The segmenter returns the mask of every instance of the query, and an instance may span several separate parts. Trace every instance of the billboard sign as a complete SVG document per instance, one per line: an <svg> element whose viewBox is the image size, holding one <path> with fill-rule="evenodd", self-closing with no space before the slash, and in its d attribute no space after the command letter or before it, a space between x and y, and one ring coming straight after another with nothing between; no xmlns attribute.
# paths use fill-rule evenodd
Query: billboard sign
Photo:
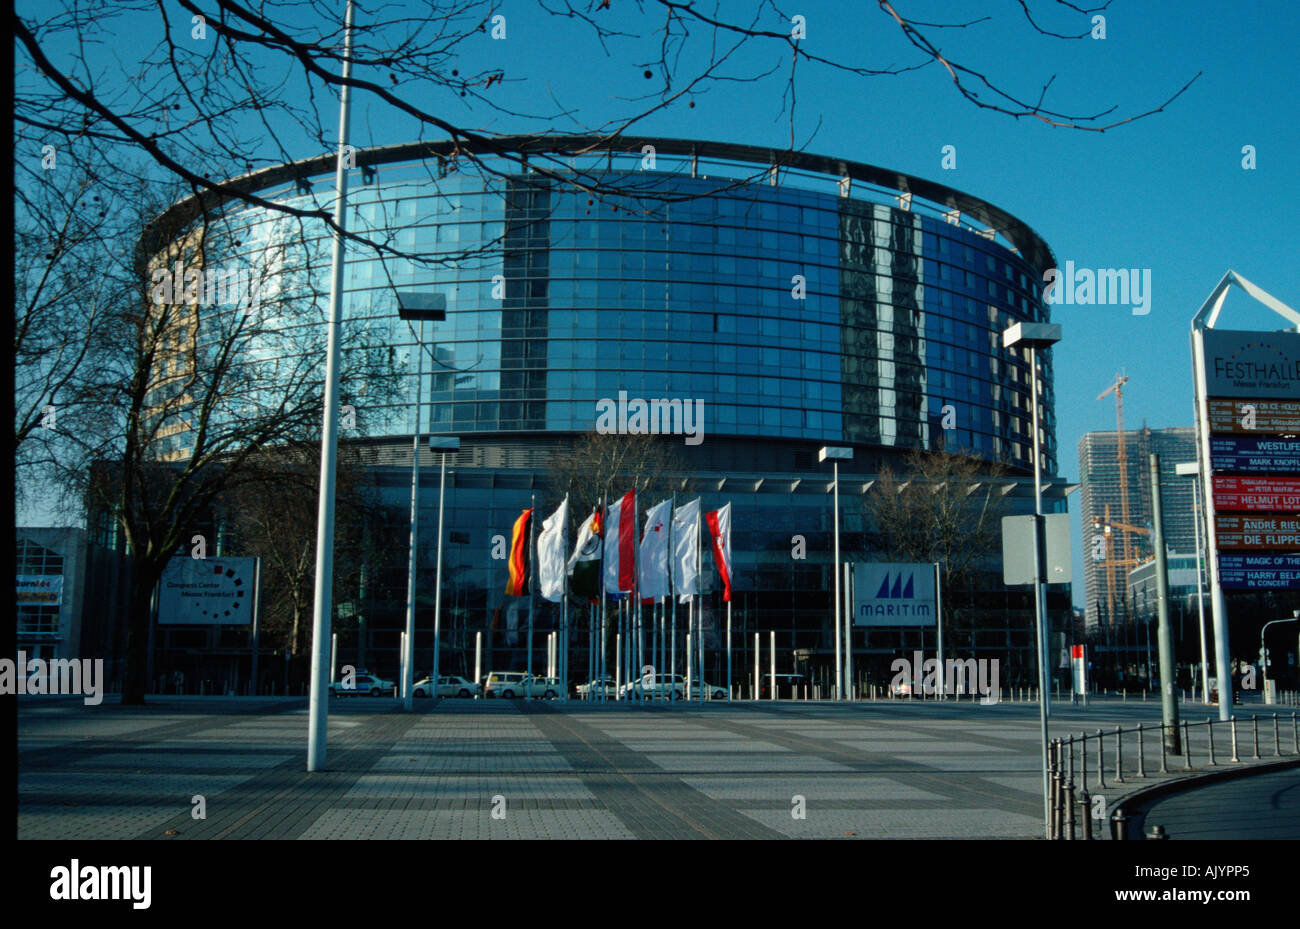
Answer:
<svg viewBox="0 0 1300 929"><path fill-rule="evenodd" d="M158 608L158 625L245 625L252 623L255 568L256 558L239 558L195 559L187 557L175 557L167 564L159 585Z"/></svg>
<svg viewBox="0 0 1300 929"><path fill-rule="evenodd" d="M1300 551L1300 516L1261 515L1257 516L1215 515L1217 545L1223 549L1246 550Z"/></svg>
<svg viewBox="0 0 1300 929"><path fill-rule="evenodd" d="M58 606L62 603L63 574L54 575L17 575L17 604L22 605L45 605Z"/></svg>
<svg viewBox="0 0 1300 929"><path fill-rule="evenodd" d="M1209 398L1208 405L1211 433L1261 434L1300 434L1300 401L1258 399L1242 401L1238 400Z"/></svg>
<svg viewBox="0 0 1300 929"><path fill-rule="evenodd" d="M854 566L853 603L855 626L934 626L937 621L937 605L935 583L935 566L931 563L859 563Z"/></svg>
<svg viewBox="0 0 1300 929"><path fill-rule="evenodd" d="M1300 477L1226 477L1214 476L1213 481L1214 504L1217 510L1300 513Z"/></svg>
<svg viewBox="0 0 1300 929"><path fill-rule="evenodd" d="M1300 395L1300 334L1292 332L1262 332L1207 329L1203 334L1207 396L1293 399Z"/></svg>
<svg viewBox="0 0 1300 929"><path fill-rule="evenodd" d="M1289 439L1258 437L1210 437L1211 469L1225 471L1258 474L1300 474L1300 439Z"/></svg>
<svg viewBox="0 0 1300 929"><path fill-rule="evenodd" d="M1218 560L1220 583L1224 589L1253 590L1277 589L1300 590L1300 554L1243 554L1219 553Z"/></svg>

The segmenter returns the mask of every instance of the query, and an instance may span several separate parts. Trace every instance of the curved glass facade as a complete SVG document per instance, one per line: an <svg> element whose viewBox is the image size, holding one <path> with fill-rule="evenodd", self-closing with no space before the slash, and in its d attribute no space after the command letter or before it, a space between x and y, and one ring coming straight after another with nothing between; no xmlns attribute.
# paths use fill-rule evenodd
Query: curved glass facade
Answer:
<svg viewBox="0 0 1300 929"><path fill-rule="evenodd" d="M458 171L438 154L381 157L351 174L347 227L369 241L347 245L342 365L355 375L341 402L355 407L357 425L342 437L366 439L369 469L388 515L376 535L391 543L383 565L352 593L353 618L336 617L340 659L394 673L407 596L407 537L417 369L422 431L460 436L463 450L448 458L442 612L444 672L472 673L476 633L482 633L484 669L527 666L519 601L504 597L505 563L492 555L523 507L552 511L547 456L574 435L596 429L602 399L699 401L703 416L701 448L683 447L678 502L701 496L705 509L734 504L736 684L754 633L776 631L781 663L830 681L833 522L829 465L816 460L821 445L852 445L855 456L840 467L841 546L847 560L890 560L863 521L863 503L880 468L908 448L968 450L1011 471L994 479L1007 513L1033 512L1028 359L1022 350L1002 348L1002 333L1012 322L1046 320L1040 280L1053 259L1045 244L1015 218L955 191L870 168L810 158L819 170L774 170L759 160L609 153L573 158L560 178L501 163L499 173ZM296 374L313 365L320 390L332 242L322 222L240 206L219 215L220 231L206 236L208 265L263 269L263 334L249 342L245 360ZM959 653L1002 658L1004 683L1034 681L1032 596L1001 584L1000 558L990 552L964 589L945 591L945 603L956 607L946 640ZM439 488L437 461L426 451L419 493L417 668L431 663ZM276 169L258 195L303 210L331 210L329 159ZM860 629L853 636L863 682L880 682L893 656L934 643L934 629ZM708 580L703 609L709 680L723 680L720 591ZM1050 354L1040 352L1044 472L1057 472ZM442 296L446 320L413 325L398 318L398 302L410 294ZM573 604L570 647L586 648L589 612ZM1068 587L1054 584L1047 602L1059 625L1069 617ZM1061 513L1071 486L1048 480L1045 509ZM534 618L539 636L556 628L559 613L540 601ZM217 319L238 319L232 303L215 302ZM619 191L599 198L574 188L596 184ZM184 429L176 429L174 453L183 455ZM807 553L791 555L794 533Z"/></svg>
<svg viewBox="0 0 1300 929"><path fill-rule="evenodd" d="M447 321L429 324L423 340L437 352L438 366L425 369L423 431L456 433L585 432L596 427L598 400L619 396L703 401L704 435L911 448L963 448L1021 471L1031 467L1029 373L1023 352L1001 348L1002 330L1017 320L1046 320L1038 272L1013 249L941 216L835 192L777 183L733 183L668 169L663 158L659 170L608 170L573 178L627 190L627 196L593 198L562 181L533 174L436 174L423 162L383 166L349 193L349 229L421 261L348 245L345 325L391 347L408 381L367 412L366 436L409 436L413 429L414 329L396 319L397 292L437 292L446 298ZM322 223L310 223L288 253L311 243L306 264L279 255L281 294L297 289L306 299L287 314L320 326L329 265L329 242ZM239 259L253 264L298 221L245 209L227 217ZM1044 470L1055 474L1056 457L1050 352L1044 352ZM292 189L262 192L270 199L309 209L331 206ZM306 266L302 279L282 269Z"/></svg>

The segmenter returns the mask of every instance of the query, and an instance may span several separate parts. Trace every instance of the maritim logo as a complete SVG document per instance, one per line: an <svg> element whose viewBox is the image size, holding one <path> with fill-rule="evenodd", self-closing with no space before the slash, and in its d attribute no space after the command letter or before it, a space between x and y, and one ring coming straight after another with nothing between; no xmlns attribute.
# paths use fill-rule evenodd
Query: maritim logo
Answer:
<svg viewBox="0 0 1300 929"><path fill-rule="evenodd" d="M704 437L704 400L658 399L646 400L639 398L628 399L627 391L620 391L616 402L613 398L602 398L596 402L596 431L600 434L669 434L685 436L685 445L700 445Z"/></svg>
<svg viewBox="0 0 1300 929"><path fill-rule="evenodd" d="M80 865L80 860L73 858L68 866L57 866L51 870L50 899L62 901L91 900L131 900L134 909L149 909L151 901L151 866L108 866Z"/></svg>
<svg viewBox="0 0 1300 929"><path fill-rule="evenodd" d="M896 573L890 572L886 573L873 600L900 600L909 602L881 604L863 604L859 612L864 617L927 617L931 615L931 603L915 600L914 585L914 571L900 571Z"/></svg>

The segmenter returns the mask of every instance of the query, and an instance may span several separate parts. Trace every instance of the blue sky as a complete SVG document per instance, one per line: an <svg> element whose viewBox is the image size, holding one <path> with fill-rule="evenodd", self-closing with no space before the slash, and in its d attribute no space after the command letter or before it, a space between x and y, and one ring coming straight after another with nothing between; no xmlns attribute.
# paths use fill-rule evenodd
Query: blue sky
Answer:
<svg viewBox="0 0 1300 929"><path fill-rule="evenodd" d="M1025 24L1016 0L896 2L899 11L920 20L953 22L990 14L994 20L967 28L928 31L946 55L984 72L1000 87L1032 100L1053 76L1047 104L1080 114L1115 107L1122 118L1158 106L1200 71L1200 78L1163 112L1100 134L1060 128L979 109L959 96L946 73L934 65L905 75L864 78L800 65L794 141L812 152L867 162L936 180L991 201L1029 223L1052 247L1061 265L1072 260L1077 267L1151 269L1152 311L1142 317L1118 306L1061 306L1053 312L1065 335L1055 354L1060 471L1077 479L1077 442L1086 431L1115 428L1114 401L1093 399L1124 371L1126 425L1187 426L1193 421L1188 322L1229 267L1292 306L1300 306L1300 249L1296 232L1300 185L1300 71L1295 52L1300 5L1286 0L1235 5L1147 0L1114 0L1106 11L1106 38L1068 41L1038 36ZM533 0L503 0L507 38L476 35L463 44L462 74L500 66L507 81L487 92L506 107L554 114L560 100L580 117L540 122L491 111L454 97L416 100L469 127L490 131L581 130L640 107L630 99L662 88L660 78L643 78L647 45L613 41L607 56L580 27L537 13ZM714 84L688 109L685 99L639 123L631 132L771 146L789 144L791 127L784 110L782 80ZM876 67L922 61L877 3L783 0L785 14L806 17L805 49L816 54ZM387 144L415 138L419 128L360 96L354 112L353 144ZM1224 327L1280 329L1282 321L1239 294L1229 298ZM743 77L784 58L773 43L740 55L730 73ZM1061 32L1081 32L1088 21L1041 1L1042 21ZM134 32L109 45L122 62L157 29ZM632 28L630 2L615 0L605 15L616 25ZM1075 601L1084 598L1076 516ZM769 10L759 25L788 32L789 20ZM940 168L944 145L956 146L957 169ZM753 3L724 0L719 9L733 18ZM320 95L323 123L336 126L328 95ZM1256 169L1241 167L1245 145L1256 148ZM699 60L693 48L681 58L682 74ZM304 143L301 156L317 153Z"/></svg>

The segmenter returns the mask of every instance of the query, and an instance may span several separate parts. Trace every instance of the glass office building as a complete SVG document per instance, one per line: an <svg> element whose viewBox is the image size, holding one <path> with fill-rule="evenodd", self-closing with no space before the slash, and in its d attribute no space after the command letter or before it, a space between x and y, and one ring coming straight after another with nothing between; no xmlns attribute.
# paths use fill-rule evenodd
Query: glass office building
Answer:
<svg viewBox="0 0 1300 929"><path fill-rule="evenodd" d="M423 143L357 151L347 206L348 229L383 247L348 244L343 327L388 347L398 385L379 401L346 397L366 414L344 440L359 443L404 537L419 368L420 432L460 436L461 451L450 457L444 547L444 671L473 671L474 632L487 632L487 665L523 664L504 591L505 561L491 559L490 547L535 496L539 512L554 508L546 480L551 456L597 425L599 402L623 396L697 404L703 441L681 441L677 500L702 495L706 508L734 504L736 679L748 671L741 650L757 631L777 630L781 669L818 671L830 647L831 465L817 463L821 445L849 446L855 455L840 468L845 558L889 559L871 548L860 513L874 475L912 449L964 449L989 462L1010 512L1032 512L1030 374L1026 350L1002 347L1002 332L1015 321L1047 321L1042 272L1055 264L1049 248L1027 225L991 204L939 184L864 164L798 153L675 139L619 139L616 151L590 137L503 140L500 145L529 153L525 164L494 157L475 167L449 143ZM258 269L274 286L284 327L323 327L331 243L324 223L231 202L218 209L207 262ZM947 643L963 653L1004 655L1003 679L1032 679L1033 603L1027 589L1004 589L992 556L986 581L952 593L963 605ZM361 594L358 625L339 649L380 671L394 670L406 596L405 552ZM332 210L334 157L261 170L234 182L264 199L305 210ZM1057 474L1051 350L1039 352L1043 462L1048 509L1064 510L1067 486ZM437 460L426 451L421 496L420 586L431 589L436 548ZM860 668L921 643L920 631L872 629L854 640ZM408 293L446 302L445 321L411 325L396 317ZM711 601L705 615L712 681L718 670L720 604ZM417 667L428 667L432 611L420 608ZM194 227L196 202L183 200L159 228ZM1048 596L1054 614L1069 615L1068 585ZM248 350L260 364L278 361L270 342ZM795 534L806 539L806 558L790 557ZM184 456L184 429L172 436L175 455ZM536 630L553 621L539 600ZM580 621L571 632L575 649L586 644ZM419 362L417 341L436 359ZM586 672L576 652L570 667Z"/></svg>

